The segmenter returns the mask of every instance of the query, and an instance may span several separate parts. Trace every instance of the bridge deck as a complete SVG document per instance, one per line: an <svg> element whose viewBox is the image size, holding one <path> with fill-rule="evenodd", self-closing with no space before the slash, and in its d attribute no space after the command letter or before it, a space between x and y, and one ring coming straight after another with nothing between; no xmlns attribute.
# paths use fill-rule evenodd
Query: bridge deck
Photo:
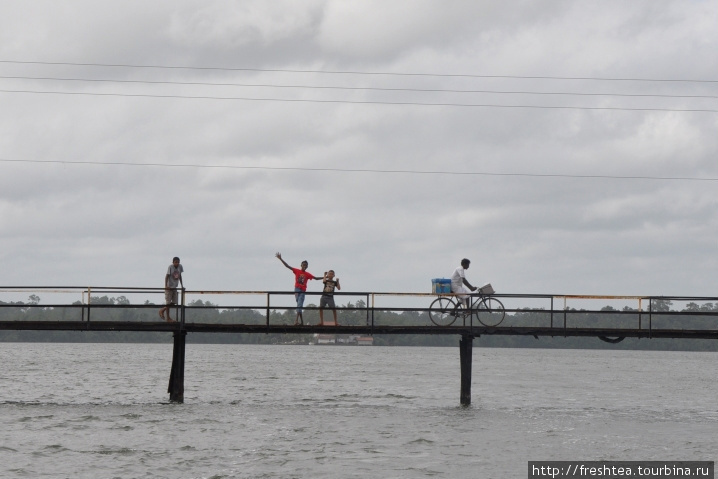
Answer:
<svg viewBox="0 0 718 479"><path fill-rule="evenodd" d="M446 327L434 326L391 326L385 325L365 326L320 326L312 325L298 326L277 324L273 325L244 324L178 323L155 322L79 321L0 321L0 330L76 331L127 331L150 332L175 332L183 330L189 333L242 333L283 334L316 334L379 335L467 335L473 336L492 335L571 337L592 337L665 338L712 339L718 339L718 330L622 328L574 328L552 327L522 327L450 326Z"/></svg>

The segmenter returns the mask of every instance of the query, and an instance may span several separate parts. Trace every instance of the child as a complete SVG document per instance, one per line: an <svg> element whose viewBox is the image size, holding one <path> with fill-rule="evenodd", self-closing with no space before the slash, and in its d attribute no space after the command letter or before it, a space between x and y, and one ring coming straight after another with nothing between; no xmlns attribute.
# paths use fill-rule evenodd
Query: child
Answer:
<svg viewBox="0 0 718 479"><path fill-rule="evenodd" d="M182 277L183 268L178 257L174 257L172 263L168 268L165 278L165 298L166 306L159 310L159 316L165 321L165 317L164 313L167 312L166 322L174 322L170 313L170 307L177 304L178 300L177 289L179 283L184 289Z"/></svg>
<svg viewBox="0 0 718 479"><path fill-rule="evenodd" d="M323 293L320 299L319 311L320 321L319 325L324 325L323 318L323 311L324 307L328 307L332 308L335 326L338 326L337 315L334 297L334 289L341 290L339 279L335 277L335 271L330 270L324 273L323 284L324 284Z"/></svg>
<svg viewBox="0 0 718 479"><path fill-rule="evenodd" d="M275 255L283 264L295 274L295 286L294 290L297 303L297 310L296 308L297 316L294 325L296 326L303 323L303 318L302 314L304 301L306 295L307 281L310 280L317 279L312 274L306 271L308 264L306 260L301 263L301 269L294 268L290 266L282 259L281 255L278 251Z"/></svg>

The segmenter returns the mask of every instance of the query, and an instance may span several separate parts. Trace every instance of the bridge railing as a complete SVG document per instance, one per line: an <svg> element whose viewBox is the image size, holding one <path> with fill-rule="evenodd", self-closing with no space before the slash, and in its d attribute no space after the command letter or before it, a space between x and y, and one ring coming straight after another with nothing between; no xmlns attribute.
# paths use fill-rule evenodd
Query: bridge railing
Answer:
<svg viewBox="0 0 718 479"><path fill-rule="evenodd" d="M558 331L579 328L642 329L677 329L718 330L718 297L571 295L545 294L495 294L506 306L506 316L500 328L552 328ZM80 321L158 322L158 309L164 305L164 288L102 287L34 287L21 286L17 287L0 287L0 321ZM173 307L172 317L183 323L290 325L294 322L296 305L293 291L213 291L180 289L179 304ZM340 326L432 326L429 316L430 304L438 295L429 293L355 292L335 292ZM321 293L308 292L303 315L305 323L314 324L318 321L318 304ZM481 326L473 316L464 321L458 321L454 326L467 327ZM325 310L325 319L331 319L331 310Z"/></svg>

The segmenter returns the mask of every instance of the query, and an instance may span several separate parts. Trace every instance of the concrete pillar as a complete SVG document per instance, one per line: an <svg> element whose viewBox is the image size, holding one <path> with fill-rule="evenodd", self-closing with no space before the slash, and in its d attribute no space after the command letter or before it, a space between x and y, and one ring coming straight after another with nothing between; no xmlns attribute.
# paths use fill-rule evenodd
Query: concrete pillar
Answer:
<svg viewBox="0 0 718 479"><path fill-rule="evenodd" d="M173 355L171 371L169 382L168 391L170 395L170 401L175 402L183 403L184 397L184 371L185 361L186 331L176 331L174 334L174 340Z"/></svg>
<svg viewBox="0 0 718 479"><path fill-rule="evenodd" d="M473 336L463 334L459 344L460 348L461 381L460 402L462 406L467 406L471 404L471 383L472 379L471 375L472 361Z"/></svg>

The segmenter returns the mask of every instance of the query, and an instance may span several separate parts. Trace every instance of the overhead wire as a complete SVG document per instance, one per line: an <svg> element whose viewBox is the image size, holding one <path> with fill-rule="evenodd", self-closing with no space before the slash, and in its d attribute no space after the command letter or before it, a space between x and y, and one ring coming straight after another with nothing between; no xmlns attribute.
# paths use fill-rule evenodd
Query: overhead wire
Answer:
<svg viewBox="0 0 718 479"><path fill-rule="evenodd" d="M482 103L395 101L310 99L302 98L258 98L239 96L188 95L96 92L75 92L20 89L0 89L1 93L13 93L143 98L242 101L297 102L308 103L399 105L458 107L515 108L557 110L595 110L717 113L718 109L702 108L638 108L603 106L525 105L513 105ZM514 91L498 90L476 90L334 86L274 84L266 83L232 83L137 80L15 76L0 76L1 79L64 81L131 84L150 84L200 86L227 86L322 90L406 92L437 93L475 93L599 97L597 96L713 99L718 97L713 95L679 95L611 93ZM363 169L280 167L256 166L107 162L48 160L22 160L0 159L0 162L29 163L51 163L72 165L121 166L135 166L181 168L215 168L253 170L265 170L320 171L344 173L417 174L430 175L462 175L508 177L608 179L678 181L703 181L716 182L718 178L599 175L544 174L518 173ZM178 69L201 70L339 74L407 76L524 79L619 81L718 83L718 80L576 77L448 74L338 71L207 67L53 62L29 62L0 60L0 63L130 68L147 69Z"/></svg>
<svg viewBox="0 0 718 479"><path fill-rule="evenodd" d="M23 88L19 89L5 88L0 93L60 95L77 95L101 97L113 97L206 100L333 104L422 106L562 110L631 111L717 113L718 109L705 107L695 108L596 106L506 104L487 102L470 102L375 100L330 99L314 98L288 98L212 95L165 94L142 93L44 90ZM513 90L426 88L395 88L381 87L308 85L260 83L225 83L194 81L73 78L66 77L5 75L0 78L9 80L60 81L127 84L202 86L213 87L258 87L284 89L326 91L358 91L389 92L517 95L595 97L710 99L717 99L718 95L679 95L639 93L574 92ZM576 80L627 81L658 81L702 83L718 83L718 80L700 80L684 79L572 77L546 76L488 75L442 73L381 72L240 68L118 64L0 60L0 64L22 64L63 66L110 67L141 69L174 69L233 71L382 75L450 78L455 77L478 78Z"/></svg>
<svg viewBox="0 0 718 479"><path fill-rule="evenodd" d="M523 173L482 172L470 171L430 170L395 169L316 167L295 167L236 165L205 165L201 164L157 163L124 162L116 161L99 162L76 160L48 160L14 159L0 158L0 162L11 163L29 163L75 165L153 167L177 168L250 170L322 172L347 173L402 174L425 175L462 176L517 177L540 178L598 179L627 180L683 181L718 182L718 177L682 177L678 176L666 177L642 175L610 175L588 174L557 174Z"/></svg>
<svg viewBox="0 0 718 479"><path fill-rule="evenodd" d="M397 88L375 87L356 87L313 85L297 85L254 83L228 83L204 82L170 81L102 79L81 78L51 77L6 76L0 75L0 79L7 79L80 82L161 85L198 86L211 86L252 87L290 89L369 91L439 93L467 93L500 94L539 95L564 96L638 97L673 98L689 98L718 99L718 95L679 95L657 94L635 94L617 93L555 92L516 90L478 90L427 88Z"/></svg>
<svg viewBox="0 0 718 479"><path fill-rule="evenodd" d="M331 100L309 99L264 98L242 97L203 96L171 95L141 94L87 92L71 92L28 90L16 90L0 89L0 93L52 94L57 95L115 97L175 99L252 101L330 104L348 104L363 105L367 104L382 105L440 106L445 107L467 107L523 109L574 110L617 111L639 111L672 112L718 113L718 109L682 108L651 108L607 107L590 107L543 105L508 105L481 103L415 102L356 100Z"/></svg>
<svg viewBox="0 0 718 479"><path fill-rule="evenodd" d="M320 70L280 69L256 68L219 67L156 65L117 64L66 62L24 61L12 60L0 60L0 63L11 64L26 64L62 66L105 67L147 69L173 69L219 71L281 72L286 73L342 74L365 75L407 76L477 78L522 79L574 80L603 81L610 81L675 82L698 83L718 83L718 80L694 79L629 78L589 77L540 76L536 75L529 76L515 75L492 75L437 73L395 72L376 72L362 71Z"/></svg>

